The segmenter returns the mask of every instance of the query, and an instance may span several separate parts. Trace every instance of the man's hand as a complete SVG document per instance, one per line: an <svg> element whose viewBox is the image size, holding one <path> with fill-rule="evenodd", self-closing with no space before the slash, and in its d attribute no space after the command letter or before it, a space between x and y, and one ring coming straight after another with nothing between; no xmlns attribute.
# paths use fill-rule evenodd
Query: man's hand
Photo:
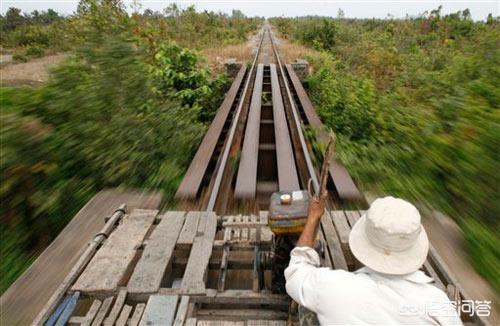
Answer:
<svg viewBox="0 0 500 326"><path fill-rule="evenodd" d="M317 199L319 198L313 197L310 200L308 211L308 218L319 219L320 219L324 212L325 208L325 198Z"/></svg>
<svg viewBox="0 0 500 326"><path fill-rule="evenodd" d="M308 211L308 216L305 227L300 236L296 246L301 247L309 247L313 248L315 242L318 229L320 221L325 209L326 196L322 196L319 200L317 197L313 197L310 199Z"/></svg>

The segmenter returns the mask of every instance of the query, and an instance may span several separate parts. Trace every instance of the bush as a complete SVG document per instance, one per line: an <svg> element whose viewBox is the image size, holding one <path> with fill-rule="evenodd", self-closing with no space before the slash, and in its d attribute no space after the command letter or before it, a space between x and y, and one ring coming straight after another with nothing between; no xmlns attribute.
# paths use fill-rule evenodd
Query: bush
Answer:
<svg viewBox="0 0 500 326"><path fill-rule="evenodd" d="M43 48L39 47L41 46L33 45L29 45L26 47L25 54L26 56L33 57L39 57L43 56L44 52Z"/></svg>
<svg viewBox="0 0 500 326"><path fill-rule="evenodd" d="M12 57L13 59L14 60L20 62L27 62L28 60L28 59L25 54L21 53L14 53Z"/></svg>
<svg viewBox="0 0 500 326"><path fill-rule="evenodd" d="M0 248L3 258L0 264L2 275L0 289L5 289L25 267L33 251L48 244L87 200L100 189L119 186L160 190L167 201L171 200L176 189L205 130L205 126L198 120L202 111L214 112L214 108L198 105L204 101L206 95L216 91L206 78L195 78L196 84L185 81L181 75L190 71L193 77L204 70L198 70L196 54L178 46L158 44L159 49L169 49L155 65L147 63L147 55L144 49L115 35L106 37L97 43L88 43L53 72L49 83L37 89L2 89L2 155L0 200L2 204L2 240ZM187 53L191 59L178 64L177 60ZM158 79L158 70L169 71ZM195 85L204 92L191 89ZM187 92L192 92L185 102Z"/></svg>
<svg viewBox="0 0 500 326"><path fill-rule="evenodd" d="M339 156L362 187L377 193L390 193L440 210L455 218L465 234L474 266L499 290L496 273L499 269L499 221L500 201L498 193L500 162L498 154L498 136L500 132L500 81L498 71L500 60L497 41L500 37L500 25L493 21L486 23L472 21L467 11L441 17L439 8L427 16L402 20L358 20L340 19L332 21L335 27L333 40L326 44L320 31L324 18L301 18L290 20L289 37L311 46L319 46L327 52L316 58L309 58L314 73L307 80L310 95L323 122L339 134ZM281 27L288 24L280 20Z"/></svg>

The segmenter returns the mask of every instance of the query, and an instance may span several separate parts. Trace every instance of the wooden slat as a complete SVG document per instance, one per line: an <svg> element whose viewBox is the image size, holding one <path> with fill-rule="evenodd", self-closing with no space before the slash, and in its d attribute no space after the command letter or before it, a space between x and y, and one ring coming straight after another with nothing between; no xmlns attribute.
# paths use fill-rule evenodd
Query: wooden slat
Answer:
<svg viewBox="0 0 500 326"><path fill-rule="evenodd" d="M240 228L233 228L233 235L232 239L236 240L240 240L240 235L241 231ZM240 224L241 222L241 215L237 215L235 216L234 217L234 221L236 224Z"/></svg>
<svg viewBox="0 0 500 326"><path fill-rule="evenodd" d="M116 322L116 326L126 326L128 319L129 316L132 310L132 306L128 305L124 305L119 317Z"/></svg>
<svg viewBox="0 0 500 326"><path fill-rule="evenodd" d="M183 227L180 234L177 242L179 246L187 246L192 245L197 232L201 212L197 211L191 211L187 213Z"/></svg>
<svg viewBox="0 0 500 326"><path fill-rule="evenodd" d="M191 296L191 302L196 303L201 303L222 305L227 304L240 304L261 306L262 305L270 305L284 307L288 307L291 299L286 295L274 294L268 291L255 292L251 290L228 290L221 292L219 292L213 289L207 289L205 296Z"/></svg>
<svg viewBox="0 0 500 326"><path fill-rule="evenodd" d="M141 326L158 325L172 325L175 315L177 306L178 296L176 295L151 295L148 300L140 323Z"/></svg>
<svg viewBox="0 0 500 326"><path fill-rule="evenodd" d="M100 326L105 318L107 313L110 308L113 301L114 297L107 297L103 302L96 316L91 325L94 326Z"/></svg>
<svg viewBox="0 0 500 326"><path fill-rule="evenodd" d="M300 190L300 188L294 156L284 108L277 72L275 64L270 64L272 90L273 112L277 163L279 190L284 191Z"/></svg>
<svg viewBox="0 0 500 326"><path fill-rule="evenodd" d="M300 104L306 116L307 121L304 123L309 123L316 131L318 140L326 144L328 141L328 135L324 129L322 124L302 84L296 75L292 67L288 64L286 68L294 89L299 99ZM329 171L340 199L358 201L364 202L364 198L360 191L359 191L352 178L344 166L338 161L338 160L334 159L330 163Z"/></svg>
<svg viewBox="0 0 500 326"><path fill-rule="evenodd" d="M268 219L268 211L259 211L259 221L265 225L259 229L261 230L260 241L261 244L265 243L272 242L273 236L273 234L271 230L267 225Z"/></svg>
<svg viewBox="0 0 500 326"><path fill-rule="evenodd" d="M186 321L185 326L196 326L197 324L197 319L195 318L188 318Z"/></svg>
<svg viewBox="0 0 500 326"><path fill-rule="evenodd" d="M182 296L177 311L174 323L174 326L183 326L187 317L189 302L189 296Z"/></svg>
<svg viewBox="0 0 500 326"><path fill-rule="evenodd" d="M116 298L115 302L108 317L104 320L104 326L112 326L115 322L118 317L121 310L124 304L127 295L127 291L125 289L121 289L118 294Z"/></svg>
<svg viewBox="0 0 500 326"><path fill-rule="evenodd" d="M219 276L218 285L218 290L220 291L224 291L225 289L225 283L227 272L229 255L230 249L230 245L226 244L224 247L222 256L221 261Z"/></svg>
<svg viewBox="0 0 500 326"><path fill-rule="evenodd" d="M135 308L131 318L128 326L136 326L138 325L140 321L142 316L145 309L146 304L142 303L138 304L137 304Z"/></svg>
<svg viewBox="0 0 500 326"><path fill-rule="evenodd" d="M133 259L136 253L137 249L142 243L147 232L151 226L158 212L157 210L133 210L131 214L123 218L123 223L114 231L95 255L71 289L76 291L91 292L114 292L118 287Z"/></svg>
<svg viewBox="0 0 500 326"><path fill-rule="evenodd" d="M351 228L350 227L348 223L345 215L343 211L331 211L331 215L336 229L338 233L342 246L344 251L348 249L349 236Z"/></svg>
<svg viewBox="0 0 500 326"><path fill-rule="evenodd" d="M199 320L196 325L199 326L243 326L246 324L242 321L238 321L218 320Z"/></svg>
<svg viewBox="0 0 500 326"><path fill-rule="evenodd" d="M81 326L90 326L97 314L102 304L102 301L98 300L94 300L86 315L85 314L85 319L81 324Z"/></svg>
<svg viewBox="0 0 500 326"><path fill-rule="evenodd" d="M243 227L241 230L241 240L244 241L248 241L248 234L249 232L248 227ZM242 216L242 223L244 224L248 224L249 222L249 216Z"/></svg>
<svg viewBox="0 0 500 326"><path fill-rule="evenodd" d="M325 212L321 219L321 224L327 246L335 269L341 269L348 270L346 261L345 260L340 241L335 231L332 220L328 212Z"/></svg>
<svg viewBox="0 0 500 326"><path fill-rule="evenodd" d="M184 223L184 212L170 211L165 214L151 235L143 252L141 257L136 266L128 284L128 292L133 293L152 293L157 292L160 287L161 282L169 264L171 263L172 257L179 234Z"/></svg>
<svg viewBox="0 0 500 326"><path fill-rule="evenodd" d="M256 227L251 227L249 231L249 240L251 241L255 241L256 237ZM251 223L255 224L259 222L257 216L252 214L250 217L250 223Z"/></svg>
<svg viewBox="0 0 500 326"><path fill-rule="evenodd" d="M359 211L344 211L351 228L354 227L354 226L359 219L360 219L360 215Z"/></svg>
<svg viewBox="0 0 500 326"><path fill-rule="evenodd" d="M254 198L256 193L257 177L257 167L259 147L260 126L261 114L263 71L264 65L259 63L257 70L246 127L245 134L238 171L235 188L235 198Z"/></svg>
<svg viewBox="0 0 500 326"><path fill-rule="evenodd" d="M213 213L204 213L201 219L206 219L206 226L203 234L195 238L186 268L181 286L182 293L205 293L205 277L206 277L209 260L212 253L213 242L215 237L217 222L217 216Z"/></svg>
<svg viewBox="0 0 500 326"><path fill-rule="evenodd" d="M76 326L76 325L81 326L85 321L85 317L79 316L74 316L70 318L67 324L67 325Z"/></svg>
<svg viewBox="0 0 500 326"><path fill-rule="evenodd" d="M446 292L446 288L436 272L427 259L424 263L423 268L424 266L424 271L426 271L429 277L430 276L434 281L436 286L442 290Z"/></svg>
<svg viewBox="0 0 500 326"><path fill-rule="evenodd" d="M288 323L284 320L248 320L246 325L249 326L286 326L287 324Z"/></svg>
<svg viewBox="0 0 500 326"><path fill-rule="evenodd" d="M199 309L196 314L199 319L205 316L210 316L211 319L217 319L218 316L221 320L226 319L233 319L244 320L253 319L257 316L260 318L273 320L280 319L284 320L288 318L288 312L286 311L269 310L261 309L258 310L254 309Z"/></svg>
<svg viewBox="0 0 500 326"><path fill-rule="evenodd" d="M176 198L195 198L200 188L204 175L212 157L225 123L244 77L246 70L245 64L243 65L227 93L223 102L219 108L193 159L176 193Z"/></svg>
<svg viewBox="0 0 500 326"><path fill-rule="evenodd" d="M337 231L341 245L342 250L346 261L348 265L350 270L354 269L355 265L355 261L353 256L351 253L349 243L349 236L351 229L348 223L345 215L343 211L331 211L331 215L333 220L334 225Z"/></svg>

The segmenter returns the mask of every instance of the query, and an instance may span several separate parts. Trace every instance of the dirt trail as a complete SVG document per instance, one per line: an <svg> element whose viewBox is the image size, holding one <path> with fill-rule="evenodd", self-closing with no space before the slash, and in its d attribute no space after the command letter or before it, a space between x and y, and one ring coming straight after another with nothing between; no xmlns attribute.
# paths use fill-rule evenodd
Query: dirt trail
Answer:
<svg viewBox="0 0 500 326"><path fill-rule="evenodd" d="M40 311L56 289L72 268L85 248L85 244L89 242L95 234L101 230L105 223L104 218L108 216L123 203L127 204L127 212L134 208L154 209L159 207L162 197L160 193L124 192L113 190L105 190L94 196L75 216L59 235L31 266L0 298L1 313L0 325L29 325Z"/></svg>
<svg viewBox="0 0 500 326"><path fill-rule="evenodd" d="M20 85L38 85L47 81L49 76L49 72L52 67L56 66L62 62L67 55L61 53L59 54L50 55L40 58L31 60L25 63L9 63L0 69L0 78L2 85L11 85L15 86Z"/></svg>

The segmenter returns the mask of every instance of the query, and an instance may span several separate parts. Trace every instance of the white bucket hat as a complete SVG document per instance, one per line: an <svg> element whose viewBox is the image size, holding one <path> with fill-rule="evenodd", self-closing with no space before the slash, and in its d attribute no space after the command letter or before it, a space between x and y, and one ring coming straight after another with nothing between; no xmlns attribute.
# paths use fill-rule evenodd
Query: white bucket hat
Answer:
<svg viewBox="0 0 500 326"><path fill-rule="evenodd" d="M349 243L353 255L366 266L378 272L387 274L398 275L407 274L418 270L424 264L429 248L429 242L425 231L421 223L421 217L415 206L404 200L392 197L386 197L375 200L367 211L354 226L350 234Z"/></svg>

